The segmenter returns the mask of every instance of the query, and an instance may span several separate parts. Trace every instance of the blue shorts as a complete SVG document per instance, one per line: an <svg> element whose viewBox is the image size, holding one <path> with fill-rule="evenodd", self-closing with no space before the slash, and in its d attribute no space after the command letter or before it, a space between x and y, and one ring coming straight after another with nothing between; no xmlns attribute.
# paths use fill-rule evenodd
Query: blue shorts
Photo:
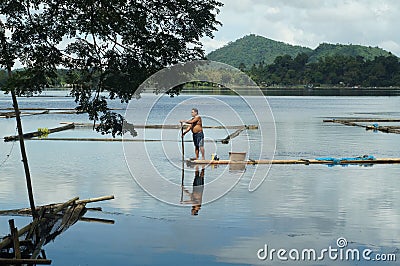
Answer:
<svg viewBox="0 0 400 266"><path fill-rule="evenodd" d="M203 147L204 145L204 134L203 132L199 132L197 133L193 133L193 139L194 145L196 148Z"/></svg>

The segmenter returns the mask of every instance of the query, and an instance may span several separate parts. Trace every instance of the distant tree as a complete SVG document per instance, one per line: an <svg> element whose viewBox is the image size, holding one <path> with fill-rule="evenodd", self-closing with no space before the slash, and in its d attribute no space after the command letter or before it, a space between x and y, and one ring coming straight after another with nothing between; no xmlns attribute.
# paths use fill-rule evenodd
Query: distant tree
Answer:
<svg viewBox="0 0 400 266"><path fill-rule="evenodd" d="M277 56L272 64L268 65L260 64L255 64L246 72L251 76L253 80L260 84L297 85L306 85L312 83L323 84L337 86L350 86L361 85L366 87L373 86L400 86L400 67L399 58L393 56L378 56L371 60L366 60L361 56L346 56L340 55L326 56L321 58L316 62L309 62L310 58L308 54L304 53L300 53L294 59L289 55Z"/></svg>
<svg viewBox="0 0 400 266"><path fill-rule="evenodd" d="M239 70L243 72L246 70L246 67L244 63L242 61L239 65Z"/></svg>

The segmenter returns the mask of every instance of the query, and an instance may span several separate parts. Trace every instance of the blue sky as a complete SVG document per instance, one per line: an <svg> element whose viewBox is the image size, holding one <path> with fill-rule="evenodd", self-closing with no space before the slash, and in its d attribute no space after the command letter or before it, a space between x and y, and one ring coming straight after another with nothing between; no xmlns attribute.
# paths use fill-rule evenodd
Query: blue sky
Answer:
<svg viewBox="0 0 400 266"><path fill-rule="evenodd" d="M400 56L400 34L399 30L400 6L400 1L395 0L274 0L219 0L225 4L217 18L224 24L215 34L215 39L203 38L204 47L207 53L228 43L251 33L264 36L268 38L292 44L316 48L321 42L349 44L359 44L373 47L378 46Z"/></svg>

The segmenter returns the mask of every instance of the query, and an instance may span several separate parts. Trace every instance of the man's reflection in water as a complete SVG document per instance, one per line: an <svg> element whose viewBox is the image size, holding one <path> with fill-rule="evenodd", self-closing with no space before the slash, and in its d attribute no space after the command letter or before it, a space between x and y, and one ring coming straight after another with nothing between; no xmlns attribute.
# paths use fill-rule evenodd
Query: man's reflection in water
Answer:
<svg viewBox="0 0 400 266"><path fill-rule="evenodd" d="M192 204L191 214L194 215L198 215L199 210L201 209L202 199L204 187L204 182L205 166L202 166L201 172L200 170L199 172L199 167L197 164L195 167L195 177L193 183L193 189L191 194L187 189L185 189L183 185L182 187L183 191L189 195L190 196L190 200L183 201L182 203Z"/></svg>

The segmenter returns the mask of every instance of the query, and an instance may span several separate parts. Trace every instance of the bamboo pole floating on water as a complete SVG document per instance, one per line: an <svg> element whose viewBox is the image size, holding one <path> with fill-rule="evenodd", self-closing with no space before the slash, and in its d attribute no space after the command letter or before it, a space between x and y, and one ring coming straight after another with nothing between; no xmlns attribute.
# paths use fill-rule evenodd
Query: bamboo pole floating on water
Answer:
<svg viewBox="0 0 400 266"><path fill-rule="evenodd" d="M113 220L97 218L83 217L82 217L78 220L80 221L92 223L96 223L109 224L115 224L115 221Z"/></svg>
<svg viewBox="0 0 400 266"><path fill-rule="evenodd" d="M75 141L79 142L83 141L92 142L144 142L176 142L176 140L172 140L152 139L137 139L107 138L59 138L51 137L49 138L34 138L28 139L26 140L33 141L31 140L38 141ZM216 140L206 139L205 142L212 142L210 143L221 142L222 144L222 140ZM190 140L184 140L184 142L192 143L192 141Z"/></svg>
<svg viewBox="0 0 400 266"><path fill-rule="evenodd" d="M342 118L337 118L333 119L324 119L323 122L340 123L341 121L354 122L400 122L400 119L396 118L348 118L350 119Z"/></svg>
<svg viewBox="0 0 400 266"><path fill-rule="evenodd" d="M132 139L112 138L32 138L26 140L45 141L68 141L87 142L176 142L175 140L171 140L151 139ZM203 141L206 142L212 142L210 143L220 142L224 144L228 144L221 142L224 140L215 140L207 139ZM192 143L192 141L190 140L184 140L184 142Z"/></svg>
<svg viewBox="0 0 400 266"><path fill-rule="evenodd" d="M52 212L53 214L57 214L59 212L63 209L70 205L74 204L78 199L79 201L79 197L74 197L74 198L62 204L55 208Z"/></svg>
<svg viewBox="0 0 400 266"><path fill-rule="evenodd" d="M48 259L24 259L6 258L0 258L0 265L51 265L52 261Z"/></svg>
<svg viewBox="0 0 400 266"><path fill-rule="evenodd" d="M292 160L250 160L242 161L220 160L189 160L185 161L190 165L191 164L195 165L198 164L202 165L207 164L217 165L238 164L256 165L259 164L288 164L286 165L295 164L301 164L305 165L314 164L322 164L329 165L335 163L331 160L321 160L309 159L311 160L303 159ZM351 164L400 164L400 158L379 158L372 160L342 160L336 164L342 165Z"/></svg>
<svg viewBox="0 0 400 266"><path fill-rule="evenodd" d="M79 204L83 204L97 202L102 201L111 200L115 198L114 195L109 195L111 196L105 196L94 198L86 199L82 200L78 200L74 203Z"/></svg>
<svg viewBox="0 0 400 266"><path fill-rule="evenodd" d="M47 110L40 112L22 112L21 111L20 116L37 115L47 114L50 112ZM4 112L0 113L0 118L12 118L16 117L16 116L15 112L11 111L12 112Z"/></svg>
<svg viewBox="0 0 400 266"><path fill-rule="evenodd" d="M74 124L69 124L60 127L49 129L48 130L48 134L49 134L66 130L72 129L76 128ZM37 132L32 132L23 134L23 138L26 139L28 139L41 136L43 133L39 131L35 131ZM11 141L15 141L19 139L19 136L6 136L5 138L4 136L4 141L7 142Z"/></svg>
<svg viewBox="0 0 400 266"><path fill-rule="evenodd" d="M367 130L375 130L387 133L391 133L400 134L400 126L377 126L377 127L373 125L363 125L355 122L400 122L400 120L398 119L330 119L328 120L323 120L323 122L339 123L348 126L352 126L365 128Z"/></svg>
<svg viewBox="0 0 400 266"><path fill-rule="evenodd" d="M243 131L247 129L247 126L243 126L237 130L233 133L229 135L225 138L220 141L224 144L228 144L230 140L236 137L237 136Z"/></svg>
<svg viewBox="0 0 400 266"><path fill-rule="evenodd" d="M134 128L141 129L180 129L182 125L165 125L157 124L151 125L147 124L149 125L134 125ZM258 129L258 125L237 125L231 126L227 125L229 126L203 126L203 128L210 129L239 129L245 126L247 130L248 129L253 130ZM85 123L65 122L60 122L60 124L74 124L76 128L77 127L88 127L92 128L94 124L90 123ZM94 125L98 127L98 124Z"/></svg>
<svg viewBox="0 0 400 266"><path fill-rule="evenodd" d="M18 110L23 111L41 111L39 112L21 112L20 115L23 116L37 115L52 114L79 114L86 113L86 112L78 110L74 108L21 108ZM16 117L15 111L9 111L14 109L13 108L0 108L0 110L6 110L6 112L0 112L0 118L11 118ZM111 108L108 110L124 110L126 109L120 108Z"/></svg>
<svg viewBox="0 0 400 266"><path fill-rule="evenodd" d="M19 108L20 111L34 111L47 110L51 111L66 110L76 110L76 108ZM125 108L110 108L107 110L125 110ZM9 108L0 108L0 110L14 110L14 108L13 108L7 107Z"/></svg>

